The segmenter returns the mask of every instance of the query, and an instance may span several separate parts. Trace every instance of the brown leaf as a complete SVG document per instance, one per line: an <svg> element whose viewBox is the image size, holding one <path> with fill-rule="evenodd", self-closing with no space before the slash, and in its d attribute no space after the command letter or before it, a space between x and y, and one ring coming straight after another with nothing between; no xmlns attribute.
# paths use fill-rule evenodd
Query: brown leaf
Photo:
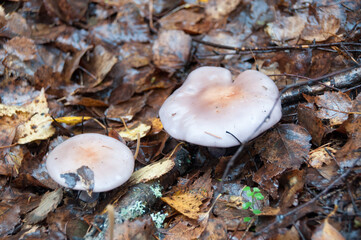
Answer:
<svg viewBox="0 0 361 240"><path fill-rule="evenodd" d="M350 167L361 155L360 149L361 145L361 115L357 114L351 116L343 125L348 135L348 139L345 145L341 149L337 151L335 157L339 163L340 167ZM361 94L359 94L353 102L354 106L352 111L357 112L361 112ZM360 161L358 165L361 165Z"/></svg>
<svg viewBox="0 0 361 240"><path fill-rule="evenodd" d="M315 97L315 101L316 105L320 108L317 112L317 116L322 119L329 119L331 126L339 125L348 119L348 113L352 108L352 103L350 98L347 94L340 92L325 92L324 94L319 96Z"/></svg>
<svg viewBox="0 0 361 240"><path fill-rule="evenodd" d="M331 239L336 240L344 240L345 238L341 235L339 231L334 228L331 224L330 225L327 218L320 226L318 226L314 233L313 232L311 240L327 240Z"/></svg>
<svg viewBox="0 0 361 240"><path fill-rule="evenodd" d="M265 190L271 195L273 199L277 199L278 197L278 191L279 183L277 179L278 176L286 170L285 168L277 166L277 165L270 163L265 163L254 175L253 177L253 181L257 182Z"/></svg>
<svg viewBox="0 0 361 240"><path fill-rule="evenodd" d="M318 148L311 151L310 150L308 164L315 168L321 168L323 164L326 164L327 165L331 163L332 159L334 153L336 153L336 150L331 147L322 147L322 146ZM327 148L328 152L326 150ZM331 157L330 155L331 153Z"/></svg>
<svg viewBox="0 0 361 240"><path fill-rule="evenodd" d="M149 64L151 60L151 56L152 52L151 51L150 44L146 44L134 42L130 42L132 43L125 43L120 50L120 55L122 64L124 64L127 68L129 67L138 68L149 65Z"/></svg>
<svg viewBox="0 0 361 240"><path fill-rule="evenodd" d="M132 97L135 91L135 88L133 84L127 83L122 83L113 90L109 98L109 104L114 105L127 101Z"/></svg>
<svg viewBox="0 0 361 240"><path fill-rule="evenodd" d="M293 170L289 172L288 171L284 178L285 182L286 183L282 184L285 188L280 200L280 204L278 204L284 208L291 207L297 198L297 194L302 191L304 186L305 180L305 171L303 170Z"/></svg>
<svg viewBox="0 0 361 240"><path fill-rule="evenodd" d="M263 160L274 164L279 167L285 168L289 168L298 169L302 163L304 163L308 156L308 153L311 146L309 142L311 140L311 136L309 134L306 129L298 125L292 124L284 124L278 126L274 129L263 136L256 142L255 147L260 154Z"/></svg>
<svg viewBox="0 0 361 240"><path fill-rule="evenodd" d="M321 119L319 119L316 112L313 108L312 106L307 105L303 104L299 104L297 110L298 118L300 125L307 129L307 131L311 134L312 138L312 142L316 145L321 145L323 137L324 136L326 132L326 128L323 124Z"/></svg>
<svg viewBox="0 0 361 240"><path fill-rule="evenodd" d="M324 41L331 37L335 35L340 28L341 24L345 17L344 9L336 5L327 5L323 6L310 6L314 11L308 11L314 13L307 17L307 23L301 34L301 38L308 41L318 41L316 42Z"/></svg>
<svg viewBox="0 0 361 240"><path fill-rule="evenodd" d="M5 45L4 43L4 48L8 54L12 54L17 56L20 60L24 61L28 61L34 59L36 56L36 47L33 40L30 39L25 37L16 37L9 40Z"/></svg>
<svg viewBox="0 0 361 240"><path fill-rule="evenodd" d="M98 99L90 98L92 97L88 97L74 96L70 95L66 98L67 102L66 101L65 105L80 105L88 107L106 107L109 105L104 102L104 101Z"/></svg>
<svg viewBox="0 0 361 240"><path fill-rule="evenodd" d="M84 82L85 86L91 88L95 87L100 84L111 69L116 63L118 61L116 57L110 52L100 45L97 45L94 49L90 56L90 57L89 61L83 63L83 67L84 67L93 75L85 74L84 77Z"/></svg>
<svg viewBox="0 0 361 240"><path fill-rule="evenodd" d="M111 105L105 112L106 117L112 120L122 122L121 118L122 118L127 122L133 119L134 115L140 111L142 110L142 109L145 105L147 100L148 94L146 94L142 96L136 96L132 98L128 101L117 105Z"/></svg>
<svg viewBox="0 0 361 240"><path fill-rule="evenodd" d="M20 213L20 209L19 205L17 205L11 206L5 203L0 203L0 220L1 224L0 229L0 237L4 237L5 236L9 233L10 234L14 229L16 225L20 222L20 218L19 213Z"/></svg>
<svg viewBox="0 0 361 240"><path fill-rule="evenodd" d="M189 221L188 220L181 217L180 217L176 220L174 225L172 227L166 234L164 239L167 240L181 240L198 239L200 236L204 231L207 225L209 217L209 212L202 214L202 218L199 222Z"/></svg>
<svg viewBox="0 0 361 240"><path fill-rule="evenodd" d="M153 61L155 65L159 68L163 70L171 73L178 69L182 68L188 60L191 48L191 37L182 31L176 30L167 30L161 32L158 36L158 38L155 42L152 49L153 53Z"/></svg>
<svg viewBox="0 0 361 240"><path fill-rule="evenodd" d="M122 223L116 223L114 227L114 240L138 239L150 240L154 239L152 236L156 230L153 223L152 222L151 218L144 218L140 219L136 219L135 221L126 221ZM109 234L110 236L109 229L106 234L107 238L105 239L109 239Z"/></svg>
<svg viewBox="0 0 361 240"><path fill-rule="evenodd" d="M56 17L70 24L81 19L84 15L86 12L88 8L88 0L80 0L66 1L62 0L58 1L50 0L45 0L44 5L50 16Z"/></svg>

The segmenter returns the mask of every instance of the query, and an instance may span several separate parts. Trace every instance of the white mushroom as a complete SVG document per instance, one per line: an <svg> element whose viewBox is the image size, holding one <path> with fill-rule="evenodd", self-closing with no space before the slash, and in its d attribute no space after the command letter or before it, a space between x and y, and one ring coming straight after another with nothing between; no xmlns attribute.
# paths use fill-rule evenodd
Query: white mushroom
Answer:
<svg viewBox="0 0 361 240"><path fill-rule="evenodd" d="M282 115L280 99L277 103L269 119L256 131L256 130L268 115L277 100L279 93L278 89L274 82L267 76L257 71L249 70L242 72L233 82L230 71L224 68L216 67L200 67L189 74L183 85L172 94L164 103L159 112L160 118L165 130L172 136L177 139L200 145L212 147L231 147L240 144L235 138L236 136L242 143L250 140L271 127L279 121ZM227 131L233 134L235 137L226 133Z"/></svg>
<svg viewBox="0 0 361 240"><path fill-rule="evenodd" d="M127 146L113 138L104 135L92 133L78 135L68 139L56 147L47 157L46 165L49 175L58 183L63 186L78 190L86 190L92 192L102 192L111 190L125 183L130 177L134 169L134 161L133 154Z"/></svg>

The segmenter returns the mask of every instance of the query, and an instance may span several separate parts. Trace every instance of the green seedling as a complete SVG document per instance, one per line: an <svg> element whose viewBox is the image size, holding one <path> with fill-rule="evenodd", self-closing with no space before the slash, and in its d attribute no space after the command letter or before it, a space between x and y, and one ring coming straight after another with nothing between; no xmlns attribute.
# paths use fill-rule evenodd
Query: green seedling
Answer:
<svg viewBox="0 0 361 240"><path fill-rule="evenodd" d="M264 197L260 191L260 189L256 187L252 188L252 189L248 186L246 186L243 190L246 194L247 196L251 198L251 200L242 204L242 208L246 210L249 209L256 215L258 215L262 212L260 210L255 208L256 202L258 200L263 200L264 198ZM244 220L244 222L249 222L251 219L251 217L246 217L242 220Z"/></svg>

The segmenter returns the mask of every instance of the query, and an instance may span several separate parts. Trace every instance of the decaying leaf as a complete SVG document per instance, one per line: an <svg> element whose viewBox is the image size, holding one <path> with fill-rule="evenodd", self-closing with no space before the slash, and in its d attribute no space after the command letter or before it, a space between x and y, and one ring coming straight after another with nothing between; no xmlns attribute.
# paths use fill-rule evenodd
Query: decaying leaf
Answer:
<svg viewBox="0 0 361 240"><path fill-rule="evenodd" d="M12 54L17 56L20 60L24 61L28 61L34 59L36 56L36 47L33 40L30 39L25 37L15 37L8 41L4 46L5 49L8 54Z"/></svg>
<svg viewBox="0 0 361 240"><path fill-rule="evenodd" d="M152 221L150 217L146 218L138 219L134 221L127 221L120 223L116 223L114 226L114 240L136 239L151 239L150 237L155 231L156 230ZM107 238L105 239L110 239L109 236L110 236L109 227L108 230L106 234Z"/></svg>
<svg viewBox="0 0 361 240"><path fill-rule="evenodd" d="M1 224L0 229L0 237L4 237L7 233L11 233L11 232L20 221L20 207L21 206L17 205L12 206L5 203L0 203L0 220Z"/></svg>
<svg viewBox="0 0 361 240"><path fill-rule="evenodd" d="M119 135L126 141L132 141L137 140L138 133L140 138L145 137L150 130L151 129L151 125L146 123L138 122L137 122L129 126L126 127L128 128L123 128L120 130L118 130Z"/></svg>
<svg viewBox="0 0 361 240"><path fill-rule="evenodd" d="M332 156L330 156L330 154L334 154L337 151L331 147L322 147L322 146L318 148L311 151L310 152L309 157L308 164L315 168L321 168L323 164L324 164L328 165L332 160Z"/></svg>
<svg viewBox="0 0 361 240"><path fill-rule="evenodd" d="M315 97L315 101L316 105L320 108L317 112L318 117L322 119L329 119L331 126L339 125L348 119L348 113L352 108L352 102L350 98L347 94L340 92L325 92L324 94L319 96Z"/></svg>
<svg viewBox="0 0 361 240"><path fill-rule="evenodd" d="M58 205L61 201L63 196L63 192L61 188L60 188L56 190L55 191L46 193L42 198L42 199L38 207L28 214L26 216L24 220L27 224L34 224L39 222L45 219L48 213L52 211L57 208Z"/></svg>
<svg viewBox="0 0 361 240"><path fill-rule="evenodd" d="M173 158L163 158L163 159L156 162L148 165L138 170L132 174L129 180L128 179L129 184L134 185L142 182L144 183L154 179L156 179L160 177L168 172L174 167L175 163Z"/></svg>
<svg viewBox="0 0 361 240"><path fill-rule="evenodd" d="M179 212L188 217L192 219L199 220L204 213L201 209L201 205L203 204L203 201L210 198L212 194L211 187L211 182L210 173L209 171L199 178L187 189L181 190L171 195L162 198L163 202L164 201Z"/></svg>
<svg viewBox="0 0 361 240"><path fill-rule="evenodd" d="M166 30L168 31L162 31L158 36L158 38L155 42L153 46L153 61L157 67L168 72L173 72L177 69L179 69L183 67L188 59L190 53L191 47L191 37L182 31L176 30Z"/></svg>
<svg viewBox="0 0 361 240"><path fill-rule="evenodd" d="M326 240L330 239L337 240L344 240L345 238L341 235L339 231L332 226L328 221L328 218L326 218L324 222L319 226L317 228L313 234L311 239L314 240Z"/></svg>
<svg viewBox="0 0 361 240"><path fill-rule="evenodd" d="M348 135L348 140L344 146L339 150L337 151L335 156L338 162L341 167L348 167L352 166L353 162L357 160L361 155L360 149L361 147L361 130L360 132L361 124L361 115L355 113L350 119L343 124L343 128L344 127ZM359 94L353 102L353 107L352 112L361 112L361 94ZM358 165L360 165L361 163L359 160Z"/></svg>
<svg viewBox="0 0 361 240"><path fill-rule="evenodd" d="M39 140L46 139L50 137L55 133L55 129L51 126L52 120L48 113L49 111L44 91L42 88L40 95L34 99L31 103L20 106L11 106L0 104L0 117L6 121L11 122L12 126L16 128L16 133L14 141L15 143L22 144L28 143L35 140Z"/></svg>
<svg viewBox="0 0 361 240"><path fill-rule="evenodd" d="M305 159L307 159L309 150L312 145L308 142L312 139L310 135L306 129L298 125L292 124L284 124L280 125L273 130L266 134L256 142L255 146L256 150L260 152L262 159L283 168L289 168L298 169L301 164L305 162Z"/></svg>
<svg viewBox="0 0 361 240"><path fill-rule="evenodd" d="M323 138L323 137L326 133L327 129L326 126L323 125L322 120L317 117L317 113L315 109L311 106L304 104L299 104L297 111L298 115L298 118L300 125L307 129L307 130L310 134L312 137L312 142L316 145L321 145Z"/></svg>
<svg viewBox="0 0 361 240"><path fill-rule="evenodd" d="M181 240L198 239L200 236L204 231L207 226L208 221L209 217L209 211L208 213L204 213L205 215L202 219L201 221L192 222L188 220L181 217L177 218L175 222L175 223L172 227L166 234L165 236L165 240Z"/></svg>

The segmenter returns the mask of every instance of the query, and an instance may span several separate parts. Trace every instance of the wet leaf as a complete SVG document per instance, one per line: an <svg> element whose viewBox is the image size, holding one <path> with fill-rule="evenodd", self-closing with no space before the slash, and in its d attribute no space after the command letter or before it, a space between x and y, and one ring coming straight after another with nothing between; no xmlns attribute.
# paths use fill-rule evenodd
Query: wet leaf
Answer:
<svg viewBox="0 0 361 240"><path fill-rule="evenodd" d="M299 104L297 111L300 124L302 126L307 129L307 130L310 134L312 137L312 142L316 145L321 145L323 138L326 133L327 128L323 125L322 121L317 115L317 113L315 109L311 106L303 104Z"/></svg>
<svg viewBox="0 0 361 240"><path fill-rule="evenodd" d="M191 37L182 31L174 30L169 30L163 31L158 35L158 38L153 45L152 52L153 50L153 61L157 67L161 69L171 73L178 69L182 68L188 60L191 48Z"/></svg>
<svg viewBox="0 0 361 240"><path fill-rule="evenodd" d="M255 146L256 150L260 152L261 157L266 161L279 167L285 168L289 168L298 169L302 163L304 163L308 156L308 153L311 146L309 142L311 140L311 136L309 134L306 129L298 125L292 124L284 124L280 125L273 130L269 132L262 137L256 142Z"/></svg>
<svg viewBox="0 0 361 240"><path fill-rule="evenodd" d="M11 206L5 203L0 203L0 220L1 224L0 229L0 236L3 237L7 235L8 233L11 234L15 227L20 221L20 214L19 216L20 211L20 207L17 205Z"/></svg>
<svg viewBox="0 0 361 240"><path fill-rule="evenodd" d="M310 152L309 157L308 164L315 168L321 168L323 164L326 164L327 165L331 163L333 155L337 152L336 151L334 148L330 147L320 147L311 151Z"/></svg>
<svg viewBox="0 0 361 240"><path fill-rule="evenodd" d="M211 197L212 193L211 189L211 185L210 172L208 172L198 179L190 186L188 190L185 189L177 192L171 195L160 198L164 201L179 212L188 217L192 219L199 220L203 213L201 210L201 205L203 205L203 201Z"/></svg>
<svg viewBox="0 0 361 240"><path fill-rule="evenodd" d="M35 56L36 52L36 47L33 40L23 37L15 37L8 41L4 46L4 48L8 54L12 54L17 56L20 60L24 61L28 61L33 59L37 56Z"/></svg>
<svg viewBox="0 0 361 240"><path fill-rule="evenodd" d="M122 120L121 121L122 117L126 122L132 120L135 114L142 110L145 105L147 100L148 94L141 96L136 96L125 102L117 105L111 105L105 112L105 114L109 119L121 122Z"/></svg>
<svg viewBox="0 0 361 240"><path fill-rule="evenodd" d="M343 240L345 239L338 230L337 230L330 224L329 223L327 218L321 225L317 227L315 231L312 235L312 240L325 240L330 239L339 240Z"/></svg>
<svg viewBox="0 0 361 240"><path fill-rule="evenodd" d="M352 103L350 98L347 94L340 92L325 92L324 94L319 96L315 97L315 103L319 108L317 112L317 116L322 119L329 119L331 126L339 125L348 119L348 113L352 108Z"/></svg>

